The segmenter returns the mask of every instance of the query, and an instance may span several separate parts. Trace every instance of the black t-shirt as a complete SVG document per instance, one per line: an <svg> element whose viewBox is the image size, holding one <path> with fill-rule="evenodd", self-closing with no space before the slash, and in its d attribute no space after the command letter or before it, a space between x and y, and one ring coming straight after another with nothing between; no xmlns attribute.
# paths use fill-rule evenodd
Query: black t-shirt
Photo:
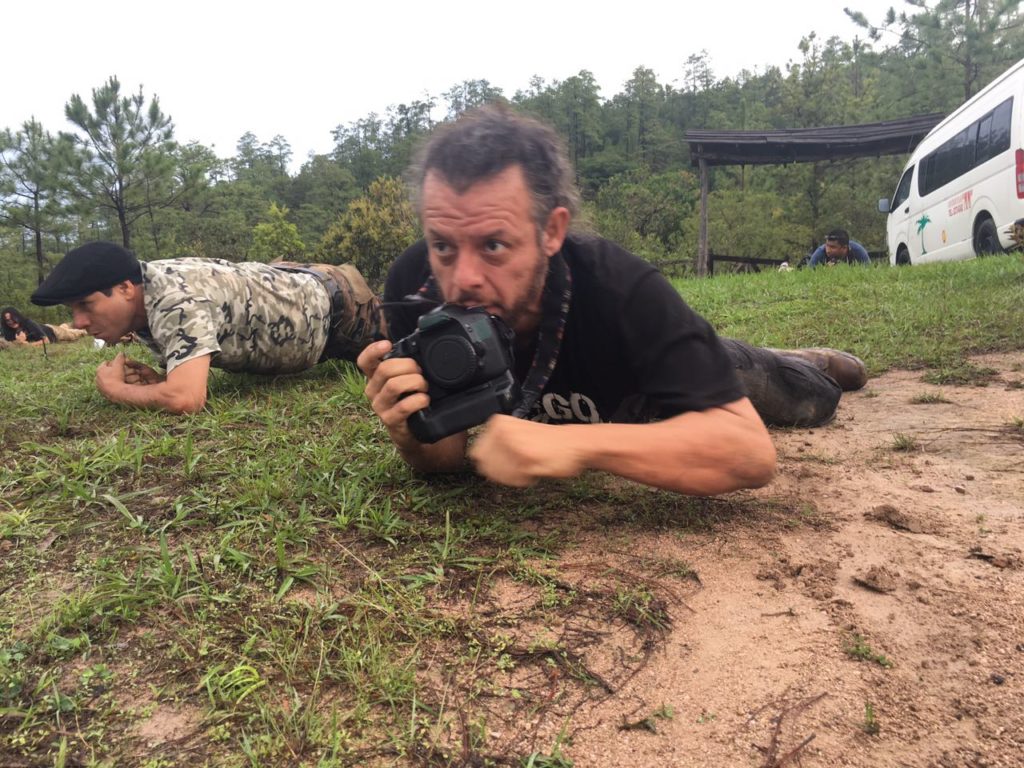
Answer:
<svg viewBox="0 0 1024 768"><path fill-rule="evenodd" d="M723 405L745 396L728 357L712 327L688 306L668 281L651 265L610 242L599 238L569 235L561 250L572 277L572 300L556 365L529 418L550 423L642 422ZM430 274L425 241L418 242L405 251L390 269L385 286L384 302L399 302L418 291ZM417 317L432 305L389 307L389 334L394 341L415 331Z"/></svg>

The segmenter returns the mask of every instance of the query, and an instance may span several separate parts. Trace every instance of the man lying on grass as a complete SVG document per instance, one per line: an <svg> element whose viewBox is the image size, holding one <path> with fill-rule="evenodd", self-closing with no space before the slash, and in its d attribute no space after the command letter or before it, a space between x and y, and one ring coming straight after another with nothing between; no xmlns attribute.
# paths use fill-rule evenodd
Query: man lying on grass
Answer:
<svg viewBox="0 0 1024 768"><path fill-rule="evenodd" d="M521 487L547 477L569 477L594 468L676 492L704 495L763 485L774 475L775 450L763 423L810 426L831 420L843 388L858 388L867 379L861 361L833 350L772 351L718 338L708 322L692 311L657 269L608 241L569 232L579 200L564 147L552 128L504 109L489 106L438 129L422 151L414 171L415 201L425 238L406 251L389 271L384 297L387 307L412 294L465 306L483 306L515 331L516 379L536 395L522 419L501 415L491 417L468 452L480 473L497 482ZM406 463L424 472L449 471L463 467L468 441L465 431L429 444L418 441L407 425L410 415L429 406L428 385L413 357L387 358L391 340L368 345L357 361L368 378L366 394ZM396 306L387 317L392 341L408 336L431 301Z"/></svg>
<svg viewBox="0 0 1024 768"><path fill-rule="evenodd" d="M84 331L72 328L65 323L57 325L37 322L23 315L13 307L8 306L0 310L0 335L3 341L15 345L37 346L50 343L75 341L85 335Z"/></svg>
<svg viewBox="0 0 1024 768"><path fill-rule="evenodd" d="M214 259L175 259L141 262L121 246L107 242L92 242L68 252L30 298L37 305L67 304L72 309L73 325L110 344L133 331L156 355L164 373L142 363L126 359L123 353L98 367L96 386L109 401L183 414L198 411L205 406L210 366L264 375L302 371L329 357L353 359L372 340L382 338L380 304L357 270L350 265L233 263Z"/></svg>

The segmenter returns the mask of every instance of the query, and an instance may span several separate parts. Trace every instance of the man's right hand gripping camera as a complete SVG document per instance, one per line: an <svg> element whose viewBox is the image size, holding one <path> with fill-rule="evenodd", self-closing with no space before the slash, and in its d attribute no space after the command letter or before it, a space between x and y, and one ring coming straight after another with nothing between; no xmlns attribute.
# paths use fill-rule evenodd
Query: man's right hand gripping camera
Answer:
<svg viewBox="0 0 1024 768"><path fill-rule="evenodd" d="M519 390L511 370L513 363L513 332L502 320L479 307L468 308L447 304L419 317L416 331L397 342L385 358L408 357L417 361L428 384L429 406L411 415L407 421L410 430L419 442L430 443L480 424L496 413L510 413L518 400Z"/></svg>

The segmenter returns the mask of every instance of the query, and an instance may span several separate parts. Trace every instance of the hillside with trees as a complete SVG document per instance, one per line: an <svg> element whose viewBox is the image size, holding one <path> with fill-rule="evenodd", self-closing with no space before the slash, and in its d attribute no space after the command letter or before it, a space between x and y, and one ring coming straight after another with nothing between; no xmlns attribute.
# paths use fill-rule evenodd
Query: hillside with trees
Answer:
<svg viewBox="0 0 1024 768"><path fill-rule="evenodd" d="M196 256L265 261L277 256L359 264L372 282L379 282L390 259L416 235L414 218L401 193L400 178L418 141L436 125L476 106L500 99L554 124L566 140L584 195L587 226L679 275L690 271L696 252L699 187L683 134L693 128L756 130L864 123L952 109L1024 55L1024 32L1019 4L1011 0L907 0L905 13L872 20L852 8L849 39L806 37L788 65L718 77L706 50L687 56L668 84L640 65L617 94L604 94L588 70L561 81L535 77L511 95L483 80L467 80L436 96L426 96L333 128L334 150L310 157L291 174L292 149L285 137L240 136L233 157L221 158L202 144L176 142L172 107L140 89L131 91L114 75L87 95L71 94L65 106L66 126L44 126L29 115L22 124L0 130L0 254L5 264L22 264L39 279L62 253L80 241L103 238L125 243L145 259ZM884 219L876 210L877 199L891 194L905 157L883 157L795 165L716 168L712 175L709 233L716 252L792 260L808 252L832 226L844 226L871 249L884 249Z"/></svg>

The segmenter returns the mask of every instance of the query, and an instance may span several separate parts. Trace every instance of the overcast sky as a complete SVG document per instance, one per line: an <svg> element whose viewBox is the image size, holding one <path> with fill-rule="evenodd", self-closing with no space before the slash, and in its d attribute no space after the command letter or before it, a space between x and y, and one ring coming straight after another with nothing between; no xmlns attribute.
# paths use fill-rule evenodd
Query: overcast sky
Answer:
<svg viewBox="0 0 1024 768"><path fill-rule="evenodd" d="M194 140L213 147L220 157L232 157L239 136L250 130L264 143L279 133L291 143L296 168L310 152L328 152L333 145L331 130L392 105L442 93L463 80L486 79L509 95L528 87L531 75L559 81L586 69L594 74L605 99L618 93L637 65L652 68L661 83L681 83L686 57L707 49L716 79L800 59L798 42L813 30L820 38L866 36L842 12L847 3L877 23L892 4L900 10L903 0L728 0L704 2L669 0L576 1L572 0L523 0L485 4L479 0L431 0L350 3L327 0L288 0L272 3L219 0L123 1L13 0L0 13L6 77L0 96L0 126L15 129L33 115L51 132L69 129L62 108L74 92L89 101L91 90L117 74L124 92L143 86L146 96L158 95L163 110L173 117L179 142Z"/></svg>

